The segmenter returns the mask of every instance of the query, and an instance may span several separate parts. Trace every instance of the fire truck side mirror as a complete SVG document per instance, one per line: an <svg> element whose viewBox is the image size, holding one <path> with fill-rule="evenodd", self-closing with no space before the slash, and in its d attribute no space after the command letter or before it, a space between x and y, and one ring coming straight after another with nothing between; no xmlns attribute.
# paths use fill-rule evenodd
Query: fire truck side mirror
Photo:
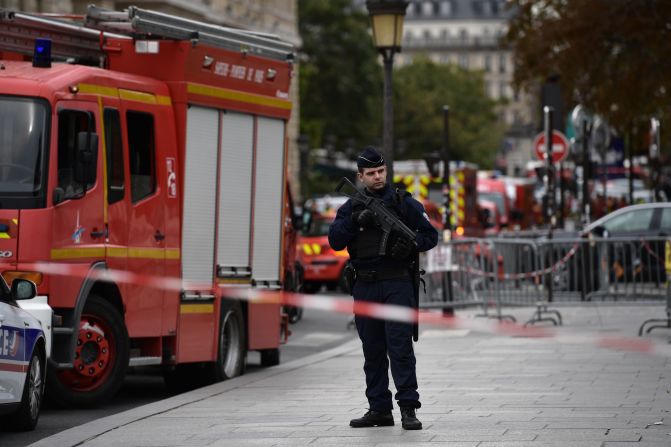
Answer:
<svg viewBox="0 0 671 447"><path fill-rule="evenodd" d="M77 135L77 140L76 155L77 159L75 165L75 180L83 186L85 190L96 181L97 156L98 148L98 134L89 132L79 132Z"/></svg>

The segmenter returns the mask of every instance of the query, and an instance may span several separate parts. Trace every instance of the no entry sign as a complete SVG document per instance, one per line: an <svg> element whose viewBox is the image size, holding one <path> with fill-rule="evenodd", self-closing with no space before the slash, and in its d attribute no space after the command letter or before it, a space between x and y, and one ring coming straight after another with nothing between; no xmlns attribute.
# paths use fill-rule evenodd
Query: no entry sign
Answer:
<svg viewBox="0 0 671 447"><path fill-rule="evenodd" d="M563 133L557 130L553 130L552 141L552 159L554 164L564 160L567 156L569 151L569 142ZM533 147L536 155L541 161L545 161L546 147L546 142L545 133L543 132L537 135L533 143Z"/></svg>

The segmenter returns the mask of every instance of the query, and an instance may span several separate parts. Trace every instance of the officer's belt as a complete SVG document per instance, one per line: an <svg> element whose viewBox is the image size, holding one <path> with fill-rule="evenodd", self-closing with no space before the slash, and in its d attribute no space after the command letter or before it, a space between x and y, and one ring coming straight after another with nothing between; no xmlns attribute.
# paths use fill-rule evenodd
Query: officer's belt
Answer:
<svg viewBox="0 0 671 447"><path fill-rule="evenodd" d="M365 282L372 282L385 280L410 278L410 273L408 269L403 268L403 269L398 268L396 269L388 269L379 271L371 270L356 270L356 279Z"/></svg>

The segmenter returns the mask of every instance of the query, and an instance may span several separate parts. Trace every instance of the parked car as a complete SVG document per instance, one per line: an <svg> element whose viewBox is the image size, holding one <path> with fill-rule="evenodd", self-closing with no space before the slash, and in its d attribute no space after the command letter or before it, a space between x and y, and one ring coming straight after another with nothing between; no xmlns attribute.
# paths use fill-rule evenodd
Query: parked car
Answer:
<svg viewBox="0 0 671 447"><path fill-rule="evenodd" d="M664 262L666 241L671 235L671 202L658 202L627 206L612 212L593 222L578 233L560 234L560 236L577 236L585 239L566 268L569 276L567 286L572 290L584 290L588 293L599 288L604 281L604 276L599 275L601 260L606 260L608 273L606 277L609 282L628 281L655 283L661 284L667 280ZM602 242L594 244L586 242L595 238Z"/></svg>
<svg viewBox="0 0 671 447"><path fill-rule="evenodd" d="M658 202L634 205L621 208L610 213L593 222L583 230L583 233L601 233L602 236L604 229L607 233L606 236L645 236L654 237L671 235L671 202Z"/></svg>
<svg viewBox="0 0 671 447"><path fill-rule="evenodd" d="M0 415L0 424L11 430L25 431L34 429L38 420L43 397L47 359L47 338L39 320L19 306L17 302L34 298L37 293L35 283L24 279L14 279L10 289L4 280L0 278Z"/></svg>

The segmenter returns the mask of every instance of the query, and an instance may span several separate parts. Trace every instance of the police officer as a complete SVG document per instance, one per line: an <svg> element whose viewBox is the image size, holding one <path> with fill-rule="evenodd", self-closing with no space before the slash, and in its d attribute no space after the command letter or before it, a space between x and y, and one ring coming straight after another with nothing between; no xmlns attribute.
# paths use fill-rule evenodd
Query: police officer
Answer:
<svg viewBox="0 0 671 447"><path fill-rule="evenodd" d="M411 265L417 251L427 251L437 244L438 233L431 225L422 205L405 192L394 191L386 182L387 171L384 159L374 148L368 146L357 159L358 177L365 187L366 194L378 198L410 228L416 232L415 242L393 232L389 239L387 253L383 256L379 255L382 232L373 213L358 202L349 200L340 207L329 231L329 243L334 250L341 250L347 247L356 273L356 278L352 292L354 300L375 303L390 304L413 307L415 298L413 289ZM362 342L366 383L366 395L370 407L363 417L349 421L351 427L394 426L392 395L389 389L388 371L390 364L393 379L397 392L395 396L401 412L403 428L409 430L423 429L415 414L420 405L415 367L416 362L412 342L413 324L355 316L355 321L358 333Z"/></svg>

